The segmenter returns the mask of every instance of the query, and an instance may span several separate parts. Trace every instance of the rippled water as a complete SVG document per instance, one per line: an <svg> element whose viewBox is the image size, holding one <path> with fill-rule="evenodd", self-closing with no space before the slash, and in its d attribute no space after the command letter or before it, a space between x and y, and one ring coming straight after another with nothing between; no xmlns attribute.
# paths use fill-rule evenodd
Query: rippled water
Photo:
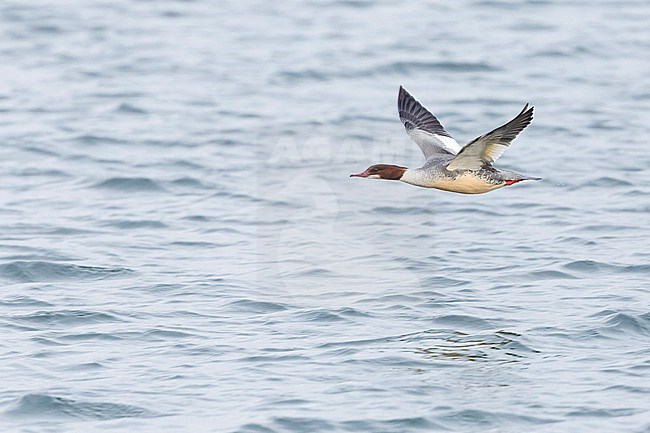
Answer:
<svg viewBox="0 0 650 433"><path fill-rule="evenodd" d="M650 429L649 219L650 203L648 2L482 1L411 3L325 0L310 2L7 0L0 5L0 228L0 330L0 430L28 432L147 431L166 432L595 432L641 432ZM378 161L417 167L422 158L397 119L396 94L402 84L436 114L461 143L511 119L527 101L536 106L536 118L496 165L545 179L477 196L462 196L395 183L347 178Z"/></svg>

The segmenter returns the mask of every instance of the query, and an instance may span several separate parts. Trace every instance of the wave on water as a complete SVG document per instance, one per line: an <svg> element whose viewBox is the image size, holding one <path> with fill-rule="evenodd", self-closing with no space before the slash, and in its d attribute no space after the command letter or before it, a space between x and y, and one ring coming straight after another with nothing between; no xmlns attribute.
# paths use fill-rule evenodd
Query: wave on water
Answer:
<svg viewBox="0 0 650 433"><path fill-rule="evenodd" d="M114 110L118 113L132 114L141 115L146 114L149 112L146 110L131 104L127 103L122 103Z"/></svg>
<svg viewBox="0 0 650 433"><path fill-rule="evenodd" d="M542 418L529 415L521 415L509 412L504 412L486 411L475 409L464 409L455 411L441 417L446 425L453 425L458 428L465 428L470 425L480 425L486 428L494 427L531 425L554 423L561 421L559 418Z"/></svg>
<svg viewBox="0 0 650 433"><path fill-rule="evenodd" d="M277 303L265 301L245 300L241 300L235 301L228 305L235 310L248 313L261 314L267 314L287 310L288 307L280 303Z"/></svg>
<svg viewBox="0 0 650 433"><path fill-rule="evenodd" d="M527 273L524 275L522 275L522 280L526 281L535 280L575 280L579 278L568 273L563 272L555 270L541 270Z"/></svg>
<svg viewBox="0 0 650 433"><path fill-rule="evenodd" d="M128 192L161 192L165 190L160 184L148 178L140 177L113 177L93 185L94 188L105 189Z"/></svg>
<svg viewBox="0 0 650 433"><path fill-rule="evenodd" d="M125 268L115 268L88 266L42 261L15 261L6 263L0 265L0 278L22 283L35 282L69 281L82 280L100 280L131 275L135 271Z"/></svg>
<svg viewBox="0 0 650 433"><path fill-rule="evenodd" d="M168 227L166 224L160 221L152 220L118 220L116 221L108 221L102 224L108 227L113 227L121 229L163 229Z"/></svg>
<svg viewBox="0 0 650 433"><path fill-rule="evenodd" d="M214 188L214 185L209 185L208 183L193 177L185 176L172 181L172 185L179 186L190 188L203 189L209 189Z"/></svg>
<svg viewBox="0 0 650 433"><path fill-rule="evenodd" d="M408 74L413 72L428 71L461 72L488 72L497 71L500 69L485 62L437 62L415 61L397 61L367 71L366 73L370 75L390 73Z"/></svg>
<svg viewBox="0 0 650 433"><path fill-rule="evenodd" d="M20 296L8 297L0 300L0 307L42 307L51 307L55 305L41 300L40 300L29 297L30 296L18 295Z"/></svg>
<svg viewBox="0 0 650 433"><path fill-rule="evenodd" d="M468 409L452 411L446 406L437 406L434 411L444 413L440 416L435 418L431 416L419 416L370 420L366 419L351 419L334 423L321 418L313 417L292 417L288 416L276 417L271 420L271 426L252 423L242 426L240 432L253 433L271 433L283 431L309 432L320 431L375 432L420 431L424 432L453 431L467 431L468 426L501 427L505 425L515 426L525 424L539 425L559 422L561 420L554 418L544 418L536 416L506 412L491 412L475 409Z"/></svg>
<svg viewBox="0 0 650 433"><path fill-rule="evenodd" d="M587 187L598 187L609 188L627 186L633 186L634 184L630 182L620 178L616 178L608 176L604 176L596 179L591 179L581 184L579 189Z"/></svg>
<svg viewBox="0 0 650 433"><path fill-rule="evenodd" d="M94 135L86 134L88 135L82 135L75 138L75 140L83 144L89 145L104 144L123 144L125 141L117 139L111 137Z"/></svg>
<svg viewBox="0 0 650 433"><path fill-rule="evenodd" d="M496 325L487 320L472 316L466 315L446 315L435 318L435 323L451 327L455 329L477 329L481 330L494 329Z"/></svg>
<svg viewBox="0 0 650 433"><path fill-rule="evenodd" d="M646 264L641 264L621 265L589 260L577 260L566 264L562 267L571 271L578 272L582 272L590 274L599 273L610 273L610 272L623 274L630 273L650 273L650 265Z"/></svg>
<svg viewBox="0 0 650 433"><path fill-rule="evenodd" d="M368 68L350 71L340 69L336 70L325 71L310 69L306 69L298 71L283 71L278 74L280 81L325 81L337 78L355 78L379 76L384 76L392 74L403 76L408 76L412 74L424 72L462 73L481 72L492 72L499 71L499 68L484 62L437 62L415 61L396 61Z"/></svg>
<svg viewBox="0 0 650 433"><path fill-rule="evenodd" d="M107 313L93 311L79 310L53 310L49 311L38 311L25 315L11 317L14 322L33 325L61 326L63 327L76 326L80 326L97 323L112 322L117 322L122 320L117 317Z"/></svg>
<svg viewBox="0 0 650 433"><path fill-rule="evenodd" d="M124 404L103 402L88 402L53 396L45 394L28 394L23 396L10 408L3 413L8 416L28 418L34 420L77 418L84 420L107 420L123 418L146 418L162 416L149 410L136 406Z"/></svg>
<svg viewBox="0 0 650 433"><path fill-rule="evenodd" d="M604 310L599 313L595 314L594 317L602 317L605 319L603 325L597 329L599 334L610 335L624 334L645 337L650 337L650 313L638 314L634 314L630 312L626 312L610 310Z"/></svg>

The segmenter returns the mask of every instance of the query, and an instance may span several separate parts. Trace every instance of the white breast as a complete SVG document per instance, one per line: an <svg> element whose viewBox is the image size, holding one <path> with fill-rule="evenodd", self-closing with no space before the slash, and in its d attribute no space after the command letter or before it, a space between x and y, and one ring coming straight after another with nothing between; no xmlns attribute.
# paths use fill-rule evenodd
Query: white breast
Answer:
<svg viewBox="0 0 650 433"><path fill-rule="evenodd" d="M495 184L491 183L469 171L466 172L454 178L437 176L425 170L413 169L408 169L404 174L400 180L406 183L421 187L432 188L466 194L476 194L485 193L502 187L506 184Z"/></svg>

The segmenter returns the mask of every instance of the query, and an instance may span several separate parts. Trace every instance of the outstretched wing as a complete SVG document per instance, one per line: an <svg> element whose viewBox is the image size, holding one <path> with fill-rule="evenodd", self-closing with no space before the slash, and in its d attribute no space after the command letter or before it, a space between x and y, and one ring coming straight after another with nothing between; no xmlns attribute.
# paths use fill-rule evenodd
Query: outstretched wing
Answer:
<svg viewBox="0 0 650 433"><path fill-rule="evenodd" d="M532 120L534 107L529 107L527 103L522 110L514 119L490 132L479 137L466 144L451 162L447 166L447 170L477 170L486 165L492 165L503 153L510 144L522 130L528 126Z"/></svg>
<svg viewBox="0 0 650 433"><path fill-rule="evenodd" d="M407 133L410 137L420 148L427 159L431 156L437 154L447 154L456 155L461 149L460 145L445 131L438 119L425 108L416 100L400 85L398 100L398 107L400 119L404 125Z"/></svg>

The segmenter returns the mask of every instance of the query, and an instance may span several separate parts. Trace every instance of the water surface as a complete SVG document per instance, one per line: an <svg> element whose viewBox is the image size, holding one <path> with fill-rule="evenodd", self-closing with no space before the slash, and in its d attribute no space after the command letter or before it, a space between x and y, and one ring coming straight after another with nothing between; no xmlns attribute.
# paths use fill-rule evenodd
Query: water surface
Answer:
<svg viewBox="0 0 650 433"><path fill-rule="evenodd" d="M646 2L481 1L398 3L390 1L245 2L173 1L9 1L0 5L0 228L1 430L9 432L157 431L243 432L641 432L650 429L648 371L650 338L648 219L650 204L648 9ZM536 106L534 121L496 165L545 178L478 196L463 196L396 183L351 179L347 176L377 162L417 166L423 159L397 119L396 96L402 84L440 118L461 144L509 120L528 102Z"/></svg>

